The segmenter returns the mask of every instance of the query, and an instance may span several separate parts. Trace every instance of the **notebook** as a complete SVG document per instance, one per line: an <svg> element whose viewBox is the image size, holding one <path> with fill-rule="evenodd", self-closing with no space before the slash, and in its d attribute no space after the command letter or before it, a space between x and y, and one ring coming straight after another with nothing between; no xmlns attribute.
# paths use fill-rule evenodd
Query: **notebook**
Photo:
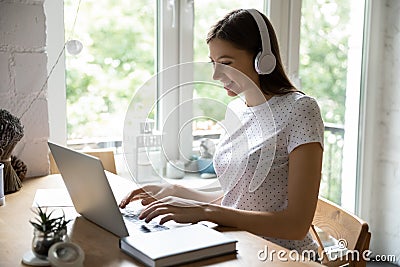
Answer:
<svg viewBox="0 0 400 267"><path fill-rule="evenodd" d="M125 237L120 239L120 246L121 250L139 260L148 266L158 267L163 266L173 266L198 260L226 254L236 253L236 241L215 230L209 228L201 224L195 224L188 227L175 228L174 230L156 232L141 239L134 236Z"/></svg>
<svg viewBox="0 0 400 267"><path fill-rule="evenodd" d="M173 227L167 227L154 222L146 223L138 218L139 210L123 210L119 208L113 192L101 162L98 158L72 150L48 141L48 144L75 208L77 212L87 219L120 238L120 248L128 254L133 256L149 266L163 266L165 262L169 263L172 261L176 264L200 259L223 254L236 252L236 241L206 226L197 224L178 224ZM187 246L188 240L194 246ZM197 237L209 237L201 240ZM161 250L160 243L165 249ZM171 246L172 242L176 245Z"/></svg>

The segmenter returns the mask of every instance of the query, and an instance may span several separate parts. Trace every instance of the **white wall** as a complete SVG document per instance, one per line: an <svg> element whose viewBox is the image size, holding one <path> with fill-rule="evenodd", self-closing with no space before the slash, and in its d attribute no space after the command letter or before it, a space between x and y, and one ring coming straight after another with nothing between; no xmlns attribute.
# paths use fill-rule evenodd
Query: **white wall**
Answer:
<svg viewBox="0 0 400 267"><path fill-rule="evenodd" d="M43 1L0 1L0 108L7 110L20 119L24 127L24 137L17 145L13 153L25 162L28 167L28 176L40 176L48 173L47 142L49 134L47 92L47 86L43 87L45 83L47 74L46 35L45 16L43 6ZM42 86L45 90L41 91Z"/></svg>
<svg viewBox="0 0 400 267"><path fill-rule="evenodd" d="M400 164L400 64L400 1L396 0L376 1L372 0L373 12L371 24L371 42L369 57L369 65L367 83L367 99L365 107L366 113L365 118L366 122L364 159L363 186L361 201L361 215L369 222L372 234L371 247L372 252L377 255L396 255L398 265L400 262Z"/></svg>

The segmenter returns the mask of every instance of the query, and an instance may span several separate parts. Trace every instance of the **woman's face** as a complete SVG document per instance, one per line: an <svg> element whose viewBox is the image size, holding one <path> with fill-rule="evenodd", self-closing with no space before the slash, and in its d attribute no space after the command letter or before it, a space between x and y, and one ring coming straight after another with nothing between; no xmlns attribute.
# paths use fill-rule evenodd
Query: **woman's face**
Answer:
<svg viewBox="0 0 400 267"><path fill-rule="evenodd" d="M230 42L216 38L214 38L209 43L210 58L213 63L220 63L214 65L214 70L213 79L221 81L229 96L235 96L248 90L251 86L251 81L255 83L259 88L260 86L258 73L255 71L254 64L253 55L247 51L239 49L232 45Z"/></svg>

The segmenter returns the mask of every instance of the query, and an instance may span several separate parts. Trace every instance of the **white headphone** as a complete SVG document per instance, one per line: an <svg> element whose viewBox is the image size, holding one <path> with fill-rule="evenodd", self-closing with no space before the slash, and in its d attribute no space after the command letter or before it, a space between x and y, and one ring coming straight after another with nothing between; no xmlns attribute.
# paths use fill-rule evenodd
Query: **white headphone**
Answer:
<svg viewBox="0 0 400 267"><path fill-rule="evenodd" d="M267 26L264 19L258 11L254 9L246 9L252 16L257 23L260 34L262 44L261 51L257 55L254 62L256 71L260 74L269 74L275 69L276 63L276 59L271 50L270 38Z"/></svg>

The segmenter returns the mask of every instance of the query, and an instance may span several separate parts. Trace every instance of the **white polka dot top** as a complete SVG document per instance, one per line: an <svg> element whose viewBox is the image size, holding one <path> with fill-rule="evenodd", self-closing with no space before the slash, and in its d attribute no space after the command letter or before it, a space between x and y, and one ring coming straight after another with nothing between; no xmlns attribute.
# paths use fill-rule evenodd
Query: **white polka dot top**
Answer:
<svg viewBox="0 0 400 267"><path fill-rule="evenodd" d="M214 166L224 193L221 205L238 209L256 211L281 211L287 207L288 199L288 162L290 152L300 145L313 142L319 142L323 148L324 127L319 107L315 99L297 92L275 96L259 106L247 107L243 99L237 98L230 103L227 109L225 119L222 123L226 132L221 138L214 156ZM287 240L264 237L289 249L294 249L300 252L307 249L317 250L317 245L309 234L302 240Z"/></svg>

